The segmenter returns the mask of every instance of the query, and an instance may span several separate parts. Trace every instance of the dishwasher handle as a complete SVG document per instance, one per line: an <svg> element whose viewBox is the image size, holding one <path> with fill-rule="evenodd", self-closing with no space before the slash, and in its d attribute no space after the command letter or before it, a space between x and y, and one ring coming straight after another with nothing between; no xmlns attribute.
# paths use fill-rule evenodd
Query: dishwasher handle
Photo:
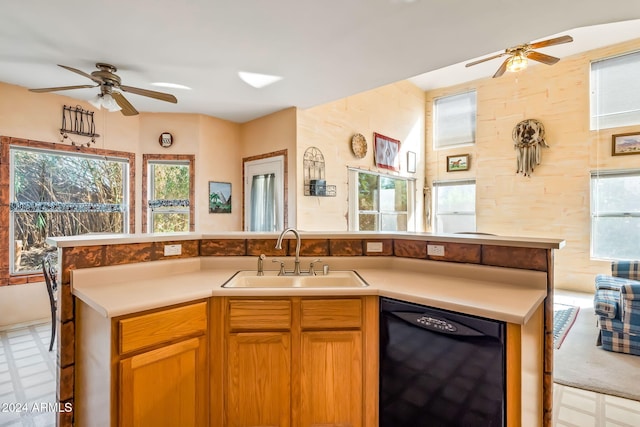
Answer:
<svg viewBox="0 0 640 427"><path fill-rule="evenodd" d="M461 336L476 337L486 336L485 334L474 329L443 317L439 317L432 314L426 313L406 312L394 311L389 313L402 320L417 327L438 333Z"/></svg>

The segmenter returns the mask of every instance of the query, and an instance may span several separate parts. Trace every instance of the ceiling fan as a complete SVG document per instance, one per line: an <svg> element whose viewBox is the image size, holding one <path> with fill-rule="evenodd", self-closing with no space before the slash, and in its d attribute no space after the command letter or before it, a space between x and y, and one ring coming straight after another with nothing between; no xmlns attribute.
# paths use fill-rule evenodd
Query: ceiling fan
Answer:
<svg viewBox="0 0 640 427"><path fill-rule="evenodd" d="M89 102L97 108L103 107L111 111L121 111L123 115L128 116L137 115L138 111L133 106L118 90L177 104L176 96L169 94L130 86L122 85L120 77L114 73L118 70L115 66L104 63L95 63L98 70L89 74L77 69L67 66L58 64L59 66L88 78L96 84L30 89L30 91L39 93L60 91L65 90L100 87L101 92L94 99Z"/></svg>
<svg viewBox="0 0 640 427"><path fill-rule="evenodd" d="M495 78L502 76L506 71L510 71L514 72L522 70L527 67L528 59L540 62L548 65L552 65L558 62L560 58L555 57L535 51L534 49L539 49L549 46L573 42L573 37L566 35L555 38L545 40L529 44L523 44L513 47L508 48L502 53L468 63L464 66L468 67L507 55L510 56L501 65L493 76Z"/></svg>

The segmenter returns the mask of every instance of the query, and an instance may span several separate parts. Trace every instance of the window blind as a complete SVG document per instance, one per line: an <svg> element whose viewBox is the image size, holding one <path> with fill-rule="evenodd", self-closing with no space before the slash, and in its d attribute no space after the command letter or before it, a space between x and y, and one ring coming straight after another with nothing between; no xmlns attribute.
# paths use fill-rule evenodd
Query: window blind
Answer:
<svg viewBox="0 0 640 427"><path fill-rule="evenodd" d="M467 92L435 99L434 102L434 148L437 149L469 144L475 143L476 121L476 91Z"/></svg>
<svg viewBox="0 0 640 427"><path fill-rule="evenodd" d="M640 72L640 51L597 61L591 63L591 130L640 124L640 80L638 76Z"/></svg>

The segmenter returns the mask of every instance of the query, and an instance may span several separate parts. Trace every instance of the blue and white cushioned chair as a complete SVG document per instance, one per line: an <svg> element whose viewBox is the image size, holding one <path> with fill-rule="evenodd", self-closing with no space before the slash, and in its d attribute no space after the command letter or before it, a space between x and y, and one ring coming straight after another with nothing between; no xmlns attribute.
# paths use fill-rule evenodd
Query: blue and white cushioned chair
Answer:
<svg viewBox="0 0 640 427"><path fill-rule="evenodd" d="M640 355L640 261L614 261L612 265L612 275L601 274L596 276L595 284L596 290L594 301L594 309L597 316L600 329L600 335L598 341L602 348L610 351Z"/></svg>

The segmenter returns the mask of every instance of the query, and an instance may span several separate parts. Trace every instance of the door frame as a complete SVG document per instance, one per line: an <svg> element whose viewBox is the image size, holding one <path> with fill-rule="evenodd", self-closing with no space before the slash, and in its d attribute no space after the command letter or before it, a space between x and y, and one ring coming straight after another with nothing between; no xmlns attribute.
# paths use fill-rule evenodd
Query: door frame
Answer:
<svg viewBox="0 0 640 427"><path fill-rule="evenodd" d="M246 227L246 209L245 196L246 198L245 189L245 171L246 163L258 160L263 160L281 156L283 156L283 219L284 229L288 228L288 158L287 149L285 149L253 156L245 157L242 160L243 163L242 168L242 230L244 231Z"/></svg>

